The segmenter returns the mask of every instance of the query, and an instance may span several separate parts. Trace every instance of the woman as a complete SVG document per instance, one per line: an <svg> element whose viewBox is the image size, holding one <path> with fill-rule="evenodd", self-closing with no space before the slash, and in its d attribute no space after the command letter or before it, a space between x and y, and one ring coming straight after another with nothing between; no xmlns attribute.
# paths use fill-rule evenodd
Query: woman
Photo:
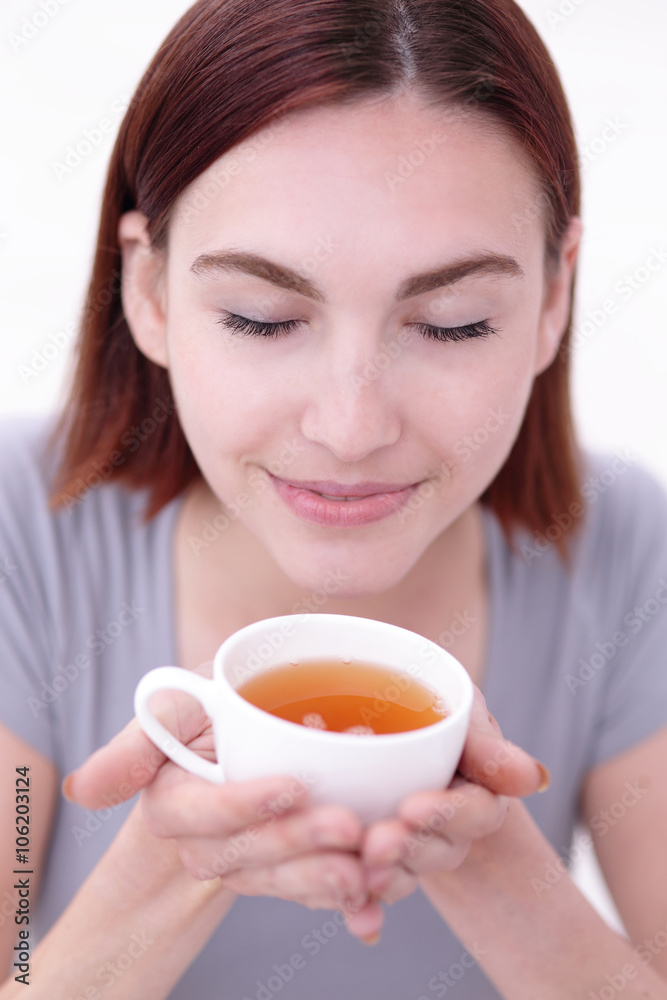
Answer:
<svg viewBox="0 0 667 1000"><path fill-rule="evenodd" d="M34 994L52 997L476 997L667 997L662 832L667 684L662 664L667 617L667 498L655 481L626 458L585 453L576 445L568 407L568 348L576 257L581 234L576 148L556 71L534 30L511 0L468 0L464 3L205 2L186 13L160 49L130 105L112 158L71 399L51 437L33 425L4 442L3 542L14 567L3 585L2 749L12 768L30 767L30 852L5 879L3 945L8 978L0 998L18 995L25 964ZM215 788L167 763L131 721L132 692L141 673L163 662L205 672L223 638L250 621L305 609L366 616L402 625L452 648L480 689L464 754L453 786L408 798L395 818L365 828L341 806L313 807L291 776ZM578 813L587 823L630 940L612 933L573 885L564 862ZM196 750L212 752L205 719L183 698L164 699L164 721ZM16 832L13 788L3 835L13 860ZM11 924L31 889L31 924Z"/></svg>

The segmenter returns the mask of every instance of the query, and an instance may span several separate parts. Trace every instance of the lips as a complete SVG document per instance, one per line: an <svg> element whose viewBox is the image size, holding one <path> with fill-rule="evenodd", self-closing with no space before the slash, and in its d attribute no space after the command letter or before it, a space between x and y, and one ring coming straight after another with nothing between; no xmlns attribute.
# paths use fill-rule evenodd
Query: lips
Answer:
<svg viewBox="0 0 667 1000"><path fill-rule="evenodd" d="M344 484L327 481L288 481L280 479L268 473L278 496L297 517L310 523L330 527L349 528L368 524L384 519L404 506L420 483L407 484L367 482L352 484Z"/></svg>
<svg viewBox="0 0 667 1000"><path fill-rule="evenodd" d="M361 498L372 495L400 492L417 484L411 483L399 484L395 483L363 482L352 484L343 484L332 481L296 481L280 480L296 489L306 490L330 497L337 498Z"/></svg>

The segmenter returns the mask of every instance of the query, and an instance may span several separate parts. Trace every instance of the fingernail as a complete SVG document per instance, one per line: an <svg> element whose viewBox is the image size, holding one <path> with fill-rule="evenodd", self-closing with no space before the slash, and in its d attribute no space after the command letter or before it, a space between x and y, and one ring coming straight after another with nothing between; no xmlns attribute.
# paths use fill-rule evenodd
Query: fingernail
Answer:
<svg viewBox="0 0 667 1000"><path fill-rule="evenodd" d="M537 789L537 792L544 792L549 788L551 780L550 772L543 764L536 760L536 763L541 777L541 781Z"/></svg>
<svg viewBox="0 0 667 1000"><path fill-rule="evenodd" d="M379 942L381 937L380 932L375 934L367 937L360 937L360 940L365 944L369 946L375 945Z"/></svg>
<svg viewBox="0 0 667 1000"><path fill-rule="evenodd" d="M75 799L72 797L71 790L73 782L74 771L72 773L66 776L62 783L61 790L64 797L71 803L75 803Z"/></svg>

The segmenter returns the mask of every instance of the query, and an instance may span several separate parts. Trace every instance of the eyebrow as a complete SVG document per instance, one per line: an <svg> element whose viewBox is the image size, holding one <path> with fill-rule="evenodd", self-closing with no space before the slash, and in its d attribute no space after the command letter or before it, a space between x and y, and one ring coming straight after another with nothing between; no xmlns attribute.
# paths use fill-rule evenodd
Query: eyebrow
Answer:
<svg viewBox="0 0 667 1000"><path fill-rule="evenodd" d="M189 270L200 277L220 272L240 272L254 276L287 290L321 302L326 302L325 292L315 282L293 270L252 252L228 250L197 256ZM503 276L521 278L525 274L516 260L509 256L487 252L454 261L428 271L410 276L399 285L395 297L396 303L435 289L452 285L469 276Z"/></svg>

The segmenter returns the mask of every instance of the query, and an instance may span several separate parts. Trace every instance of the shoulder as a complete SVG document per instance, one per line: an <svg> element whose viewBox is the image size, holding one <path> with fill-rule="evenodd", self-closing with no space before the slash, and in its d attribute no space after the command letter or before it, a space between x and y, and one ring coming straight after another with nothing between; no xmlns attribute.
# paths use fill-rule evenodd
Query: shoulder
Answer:
<svg viewBox="0 0 667 1000"><path fill-rule="evenodd" d="M146 500L146 491L132 491L121 484L104 482L75 498L75 502L54 509L49 505L64 446L64 439L53 435L59 414L0 417L0 536L5 546L35 559L41 563L58 557L62 567L71 564L74 552L78 555L105 543L105 536L126 535L128 527L141 527L140 517Z"/></svg>
<svg viewBox="0 0 667 1000"><path fill-rule="evenodd" d="M21 415L15 416L3 415L0 419L0 467L5 490L12 481L12 474L20 471L34 478L35 474L47 474L56 459L55 455L43 455L44 449L55 422L54 415Z"/></svg>
<svg viewBox="0 0 667 1000"><path fill-rule="evenodd" d="M503 584L519 593L526 606L544 605L566 607L570 615L599 632L610 618L616 619L623 610L628 610L646 590L646 598L661 585L660 581L667 578L667 489L632 450L620 448L613 451L580 449L580 473L581 501L570 505L567 511L553 511L548 525L541 532L517 531L513 553L501 544ZM561 561L556 544L564 535L567 539L570 562L568 568ZM500 539L499 530L494 530L496 540Z"/></svg>
<svg viewBox="0 0 667 1000"><path fill-rule="evenodd" d="M613 452L590 450L583 452L584 468L581 484L587 527L583 533L587 540L582 546L582 554L599 565L623 567L628 576L633 576L643 564L667 560L667 489L631 449L620 448Z"/></svg>
<svg viewBox="0 0 667 1000"><path fill-rule="evenodd" d="M595 735L588 752L587 767L592 767L624 751L663 727L667 718L667 674L664 669L667 640L667 491L660 480L634 453L620 449L615 452L589 452L587 472L583 484L589 508L589 527L583 534L572 588L573 610L584 631L583 658L573 658L567 685L574 696L585 690L591 704L595 706Z"/></svg>
<svg viewBox="0 0 667 1000"><path fill-rule="evenodd" d="M53 416L33 415L0 417L0 529L13 534L18 525L34 524L34 517L48 506L49 486L59 455L48 451L47 445L54 421Z"/></svg>
<svg viewBox="0 0 667 1000"><path fill-rule="evenodd" d="M582 478L582 491L587 503L594 505L606 496L613 506L621 507L628 503L634 504L641 502L663 506L667 503L667 489L655 474L651 472L638 455L630 448L625 447L610 451L604 451L588 449L583 451L585 474Z"/></svg>
<svg viewBox="0 0 667 1000"><path fill-rule="evenodd" d="M590 649L609 635L625 635L634 621L634 615L645 606L661 611L667 602L667 491L660 480L633 451L620 448L613 451L588 450L582 453L582 473L583 523L571 543L572 564L570 570L559 567L554 570L559 582L551 581L550 592L559 597L574 623L578 621ZM667 623L667 617L659 613L651 628L663 628Z"/></svg>

